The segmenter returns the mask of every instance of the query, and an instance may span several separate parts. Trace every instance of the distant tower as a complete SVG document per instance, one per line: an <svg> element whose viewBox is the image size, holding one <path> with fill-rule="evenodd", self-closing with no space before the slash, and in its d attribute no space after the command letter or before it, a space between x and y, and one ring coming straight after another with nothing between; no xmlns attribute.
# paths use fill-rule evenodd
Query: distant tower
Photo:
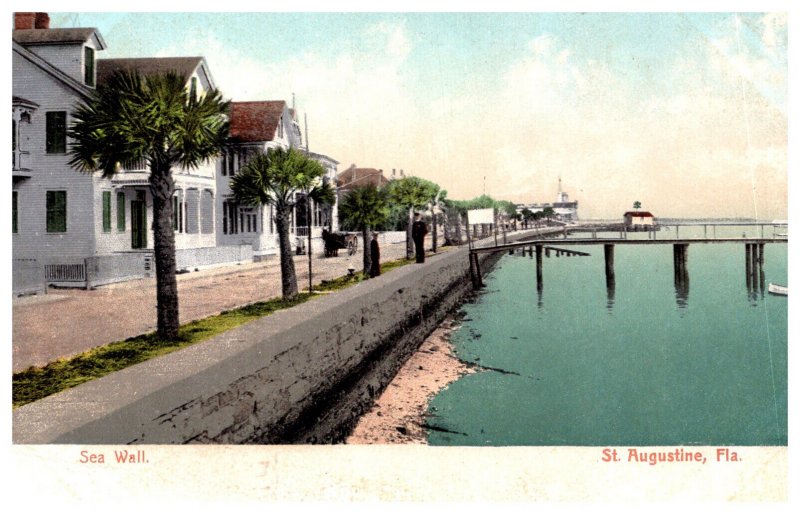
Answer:
<svg viewBox="0 0 800 518"><path fill-rule="evenodd" d="M564 192L562 190L562 181L560 176L559 174L558 183L558 192L556 200L560 203L564 203L568 202L568 195Z"/></svg>

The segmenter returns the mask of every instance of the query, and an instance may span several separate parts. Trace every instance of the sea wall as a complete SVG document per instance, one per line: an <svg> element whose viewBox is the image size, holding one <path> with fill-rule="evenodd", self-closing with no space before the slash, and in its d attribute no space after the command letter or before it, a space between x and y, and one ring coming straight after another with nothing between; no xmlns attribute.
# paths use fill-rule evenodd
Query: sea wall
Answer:
<svg viewBox="0 0 800 518"><path fill-rule="evenodd" d="M129 444L231 443L326 443L342 441L358 418L422 341L471 290L466 249L456 249L430 257L423 265L411 264L352 287L257 320L191 347L134 366L24 406L13 412L13 439L14 443ZM483 256L485 271L497 261L501 254Z"/></svg>

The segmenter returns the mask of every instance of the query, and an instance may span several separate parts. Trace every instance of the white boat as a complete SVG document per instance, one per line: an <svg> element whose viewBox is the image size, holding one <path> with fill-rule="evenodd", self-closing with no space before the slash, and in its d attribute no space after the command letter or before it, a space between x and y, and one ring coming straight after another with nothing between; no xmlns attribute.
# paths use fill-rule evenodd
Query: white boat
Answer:
<svg viewBox="0 0 800 518"><path fill-rule="evenodd" d="M788 287L779 285L772 283L770 283L768 287L769 292L777 295L781 295L788 296Z"/></svg>

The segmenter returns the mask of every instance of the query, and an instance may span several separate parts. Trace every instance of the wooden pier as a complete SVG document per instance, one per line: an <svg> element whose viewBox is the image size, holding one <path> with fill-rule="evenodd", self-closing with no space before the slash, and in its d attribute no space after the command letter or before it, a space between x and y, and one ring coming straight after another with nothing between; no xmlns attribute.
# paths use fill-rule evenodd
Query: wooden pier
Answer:
<svg viewBox="0 0 800 518"><path fill-rule="evenodd" d="M668 238L654 239L628 238L626 234L619 238L571 238L567 237L559 239L543 238L485 247L477 247L470 250L470 269L473 285L477 289L483 285L478 258L478 254L511 251L517 249L528 250L532 257L535 249L537 288L541 293L542 285L543 250L549 258L551 250L556 251L557 255L589 255L588 253L561 248L565 245L604 245L606 284L612 301L615 287L614 250L616 245L673 245L673 254L675 285L679 300L688 296L689 279L687 267L689 245L697 243L741 243L745 245L746 275L748 291L763 292L764 288L763 257L765 245L769 243L788 243L788 237L757 238L739 237ZM586 231L577 228L571 231Z"/></svg>

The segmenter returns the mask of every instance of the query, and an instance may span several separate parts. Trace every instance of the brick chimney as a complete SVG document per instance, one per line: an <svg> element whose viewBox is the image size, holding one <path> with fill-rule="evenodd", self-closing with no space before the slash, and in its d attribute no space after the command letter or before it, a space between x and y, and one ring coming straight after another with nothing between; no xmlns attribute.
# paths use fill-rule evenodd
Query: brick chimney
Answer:
<svg viewBox="0 0 800 518"><path fill-rule="evenodd" d="M48 13L37 12L35 18L35 29L49 29L50 19Z"/></svg>
<svg viewBox="0 0 800 518"><path fill-rule="evenodd" d="M50 21L48 13L40 12L36 13L30 12L16 12L14 15L14 30L29 29L49 29L49 23Z"/></svg>
<svg viewBox="0 0 800 518"><path fill-rule="evenodd" d="M28 29L33 29L35 25L36 13L30 12L16 12L14 20L15 20L14 27L15 30Z"/></svg>

